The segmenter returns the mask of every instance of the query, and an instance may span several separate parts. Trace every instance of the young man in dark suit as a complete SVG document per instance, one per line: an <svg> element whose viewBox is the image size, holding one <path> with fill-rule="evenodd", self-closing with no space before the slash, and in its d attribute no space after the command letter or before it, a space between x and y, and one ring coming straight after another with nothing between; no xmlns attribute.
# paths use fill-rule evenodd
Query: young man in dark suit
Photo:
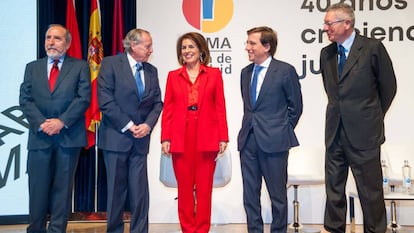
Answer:
<svg viewBox="0 0 414 233"><path fill-rule="evenodd" d="M384 117L391 104L396 92L396 80L391 60L386 50L380 41L361 36L354 30L355 18L353 10L348 4L339 3L333 5L327 10L324 20L324 30L332 43L326 47L322 49L320 56L321 71L325 90L328 98L328 103L326 111L326 124L325 133L326 155L325 173L327 198L324 225L329 232L345 232L346 224L346 202L345 187L350 166L356 183L364 217L364 232L386 232L386 215L383 197L381 168L380 161L380 146L385 141L384 132Z"/></svg>
<svg viewBox="0 0 414 233"><path fill-rule="evenodd" d="M241 70L241 90L244 108L244 113L241 130L238 135L238 148L240 155L243 184L243 194L244 206L247 217L248 233L263 233L263 223L261 212L260 196L262 183L264 177L271 201L272 213L271 233L286 233L287 227L287 193L286 189L287 177L287 165L289 149L299 145L294 130L302 113L302 95L298 76L294 67L287 63L273 58L277 47L277 35L270 27L256 27L247 31L248 37L245 48L252 63Z"/></svg>
<svg viewBox="0 0 414 233"><path fill-rule="evenodd" d="M84 114L89 105L91 94L89 65L84 61L67 56L66 52L71 43L71 34L63 25L52 24L46 32L45 45L47 56L27 64L23 82L20 89L20 105L29 123L28 153L27 170L29 181L29 225L27 229L27 233L48 232L66 232L67 221L70 213L73 180L81 148L87 145L86 131ZM46 229L47 214L50 214L50 223Z"/></svg>

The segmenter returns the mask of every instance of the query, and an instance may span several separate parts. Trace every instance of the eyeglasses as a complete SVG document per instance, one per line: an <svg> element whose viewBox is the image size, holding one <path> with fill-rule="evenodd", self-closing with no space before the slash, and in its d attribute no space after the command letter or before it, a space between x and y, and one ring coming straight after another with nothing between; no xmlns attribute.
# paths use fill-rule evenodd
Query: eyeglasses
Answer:
<svg viewBox="0 0 414 233"><path fill-rule="evenodd" d="M339 20L335 21L329 22L324 22L323 25L324 26L330 27L335 24L338 23L346 21L347 20Z"/></svg>

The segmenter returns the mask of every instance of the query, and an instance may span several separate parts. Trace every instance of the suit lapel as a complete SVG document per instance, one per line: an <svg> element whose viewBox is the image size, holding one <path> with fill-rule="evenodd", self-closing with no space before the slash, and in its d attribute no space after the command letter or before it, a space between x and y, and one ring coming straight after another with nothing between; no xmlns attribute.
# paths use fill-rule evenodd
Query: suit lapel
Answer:
<svg viewBox="0 0 414 233"><path fill-rule="evenodd" d="M330 68L332 74L329 76L334 77L336 83L340 82L339 81L338 66L338 61L337 44L335 43L333 43L329 49L328 52L327 63Z"/></svg>
<svg viewBox="0 0 414 233"><path fill-rule="evenodd" d="M361 37L357 34L355 37L355 39L352 45L347 59L345 64L343 72L340 80L345 79L348 73L357 62L360 55L360 52L363 45L361 42Z"/></svg>
<svg viewBox="0 0 414 233"><path fill-rule="evenodd" d="M205 67L202 67L201 73L200 74L198 78L199 86L199 90L198 88L199 94L198 99L198 103L202 103L203 95L204 97L205 88L207 84L208 80L208 74Z"/></svg>
<svg viewBox="0 0 414 233"><path fill-rule="evenodd" d="M333 81L336 83L340 82L339 81L338 72L338 58L337 47L337 43L332 43L327 47L326 51L326 55L325 59L326 65L326 69L327 77L334 79Z"/></svg>
<svg viewBox="0 0 414 233"><path fill-rule="evenodd" d="M144 93L142 98L145 98L148 94L151 87L151 78L153 74L148 68L148 65L145 61L143 64L144 77L145 81L145 86Z"/></svg>
<svg viewBox="0 0 414 233"><path fill-rule="evenodd" d="M47 67L48 65L48 57L46 57L41 60L40 61L38 64L41 68L37 69L40 72L39 77L41 77L40 83L41 81L41 86L44 87L45 90L50 93L50 90L48 80L48 76L49 76Z"/></svg>
<svg viewBox="0 0 414 233"><path fill-rule="evenodd" d="M130 86L134 88L134 92L136 96L137 99L139 99L138 88L135 79L135 77L130 66L126 53L121 54L123 55L119 55L119 63L116 68L120 67L119 68L120 70L119 74L121 75L115 77L119 77L123 78L126 83L128 83L128 86Z"/></svg>
<svg viewBox="0 0 414 233"><path fill-rule="evenodd" d="M256 106L260 104L261 101L264 97L271 87L272 77L272 73L277 71L277 65L275 59L272 58L272 59L267 70L261 87L256 101Z"/></svg>
<svg viewBox="0 0 414 233"><path fill-rule="evenodd" d="M67 76L70 70L72 69L73 65L73 59L66 55L66 57L63 62L60 70L59 73L54 89L52 92L52 93L56 91Z"/></svg>
<svg viewBox="0 0 414 233"><path fill-rule="evenodd" d="M241 81L242 83L241 87L244 88L241 90L243 94L243 98L245 99L245 102L248 102L250 107L253 108L253 107L251 104L251 94L250 90L251 86L252 76L254 64L252 62L246 69L243 76Z"/></svg>
<svg viewBox="0 0 414 233"><path fill-rule="evenodd" d="M181 90L181 93L183 93L183 100L186 107L188 104L188 94L187 85L187 81L184 75L185 69L186 69L184 65L179 72L178 71L177 79L177 81L176 79L178 85Z"/></svg>

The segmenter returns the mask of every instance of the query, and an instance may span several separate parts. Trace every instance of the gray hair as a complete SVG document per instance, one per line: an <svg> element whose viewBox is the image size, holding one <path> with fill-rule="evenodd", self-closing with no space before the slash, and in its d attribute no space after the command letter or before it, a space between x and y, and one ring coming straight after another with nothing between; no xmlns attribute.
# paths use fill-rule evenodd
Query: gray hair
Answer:
<svg viewBox="0 0 414 233"><path fill-rule="evenodd" d="M46 36L48 31L49 31L50 28L55 27L60 27L64 29L65 31L65 39L67 44L71 42L72 38L70 31L64 26L60 24L50 24L48 27L47 32L46 30L45 36Z"/></svg>
<svg viewBox="0 0 414 233"><path fill-rule="evenodd" d="M126 52L131 50L131 44L134 43L138 43L138 45L141 41L141 37L143 33L147 33L149 35L151 34L147 31L143 29L139 29L133 29L128 32L123 41L123 46Z"/></svg>
<svg viewBox="0 0 414 233"><path fill-rule="evenodd" d="M350 20L351 22L351 27L354 28L355 22L355 16L353 8L349 5L345 3L338 3L331 5L327 10L327 12L331 11L335 11L335 12L337 16L340 20Z"/></svg>

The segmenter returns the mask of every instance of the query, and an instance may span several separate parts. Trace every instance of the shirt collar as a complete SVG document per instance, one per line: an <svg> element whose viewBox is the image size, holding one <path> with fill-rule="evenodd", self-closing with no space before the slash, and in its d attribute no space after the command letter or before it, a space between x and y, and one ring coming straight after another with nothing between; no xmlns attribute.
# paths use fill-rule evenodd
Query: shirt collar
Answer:
<svg viewBox="0 0 414 233"><path fill-rule="evenodd" d="M268 57L263 63L259 64L255 64L255 65L261 66L265 68L268 68L270 64L272 58L273 57L269 56Z"/></svg>
<svg viewBox="0 0 414 233"><path fill-rule="evenodd" d="M207 69L206 65L202 64L200 64L200 69L199 67L200 72L201 73L199 74L204 73L208 70ZM182 74L187 72L186 70L186 66L185 64L181 67L181 71L180 71Z"/></svg>
<svg viewBox="0 0 414 233"><path fill-rule="evenodd" d="M126 55L127 53L127 58L130 65L130 67L135 69L136 68L136 64L138 63L142 64L142 62L137 62L127 51Z"/></svg>
<svg viewBox="0 0 414 233"><path fill-rule="evenodd" d="M206 66L202 64L200 64L200 73L202 73L206 72Z"/></svg>
<svg viewBox="0 0 414 233"><path fill-rule="evenodd" d="M62 64L64 60L65 56L66 55L62 56L57 60L59 60L59 64ZM53 64L55 59L50 58L52 57L48 57L48 64Z"/></svg>
<svg viewBox="0 0 414 233"><path fill-rule="evenodd" d="M347 56L355 39L356 33L354 30L351 35L351 36L348 37L342 44L342 45L345 49L345 53ZM339 47L339 44L338 45Z"/></svg>

